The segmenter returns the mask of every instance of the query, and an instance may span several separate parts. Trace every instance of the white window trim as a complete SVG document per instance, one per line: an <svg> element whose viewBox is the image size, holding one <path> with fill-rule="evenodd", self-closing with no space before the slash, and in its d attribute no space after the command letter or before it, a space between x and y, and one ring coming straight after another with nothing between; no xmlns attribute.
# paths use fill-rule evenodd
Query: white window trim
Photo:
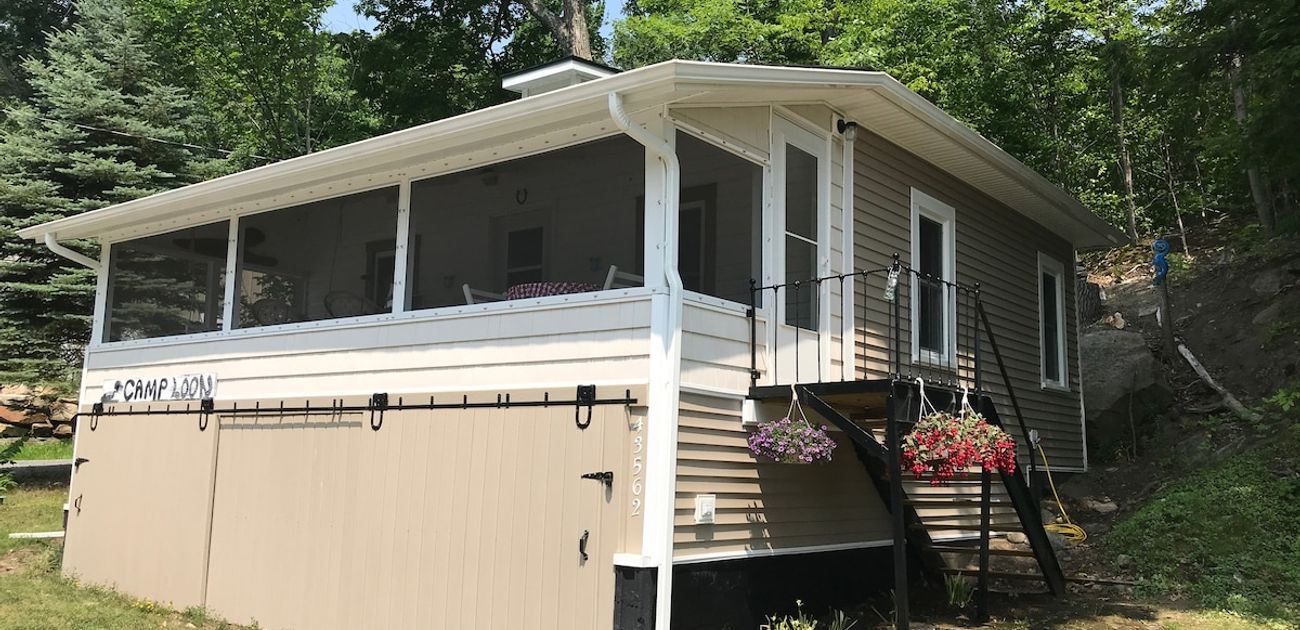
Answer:
<svg viewBox="0 0 1300 630"><path fill-rule="evenodd" d="M1038 264L1035 279L1037 285L1040 368L1041 388L1069 391L1068 351L1066 331L1065 302L1065 266L1059 261L1039 251L1037 256ZM1047 378L1046 335L1043 325L1043 301L1042 278L1045 273L1056 278L1056 307L1059 381Z"/></svg>
<svg viewBox="0 0 1300 630"><path fill-rule="evenodd" d="M956 273L956 225L955 208L913 187L910 192L911 220L910 265L913 270L919 272L920 260L919 232L920 218L925 217L942 225L944 236L944 251L943 280L955 283ZM911 358L913 362L942 366L957 367L956 344L956 297L955 293L945 304L943 315L944 324L943 353L919 348L919 293L914 289L909 291L910 298ZM915 285L915 277L908 281Z"/></svg>
<svg viewBox="0 0 1300 630"><path fill-rule="evenodd" d="M788 112L774 108L771 117L771 147L772 163L767 173L768 193L764 207L767 214L763 223L771 227L771 237L766 236L771 254L764 269L768 284L784 281L785 273L785 237L790 236L815 245L817 254L816 273L820 278L830 275L831 189L831 136L824 130L817 129L814 124ZM816 157L818 165L816 189L818 193L816 242L800 235L788 233L785 229L784 183L787 142ZM831 302L829 290L819 294L816 329L808 331L818 334L818 343L822 348L822 375L830 374ZM778 324L770 327L768 343L770 348L776 344L778 327L786 326L784 300L773 300L774 304L764 304L764 311L769 314L769 320Z"/></svg>

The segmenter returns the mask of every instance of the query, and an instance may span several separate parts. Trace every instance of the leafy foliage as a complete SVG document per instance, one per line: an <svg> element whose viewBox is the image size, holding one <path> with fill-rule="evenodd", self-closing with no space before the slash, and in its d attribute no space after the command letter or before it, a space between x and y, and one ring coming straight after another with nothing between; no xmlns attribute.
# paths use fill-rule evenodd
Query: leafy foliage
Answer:
<svg viewBox="0 0 1300 630"><path fill-rule="evenodd" d="M0 358L0 382L67 385L76 379L89 330L94 273L54 255L43 246L16 237L17 229L148 195L196 181L212 170L210 161L180 146L194 124L194 105L182 90L163 82L164 72L148 53L143 25L122 0L83 0L79 5L80 23L50 37L45 60L29 59L24 66L33 95L14 109L0 129ZM90 243L72 243L85 254L93 254Z"/></svg>

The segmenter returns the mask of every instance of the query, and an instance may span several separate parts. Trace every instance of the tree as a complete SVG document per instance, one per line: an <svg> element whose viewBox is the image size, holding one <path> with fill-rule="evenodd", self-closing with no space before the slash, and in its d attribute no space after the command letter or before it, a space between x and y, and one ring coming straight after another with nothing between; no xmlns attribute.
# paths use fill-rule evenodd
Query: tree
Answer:
<svg viewBox="0 0 1300 630"><path fill-rule="evenodd" d="M26 93L26 85L21 76L20 65L22 59L28 57L39 57L44 47L46 32L67 27L76 18L70 0L6 0L0 7L0 97Z"/></svg>
<svg viewBox="0 0 1300 630"><path fill-rule="evenodd" d="M358 67L356 51L348 47L357 40L345 35L336 36L323 32L320 18L333 0L136 0L148 20L159 61L185 79L207 118L214 122L209 142L230 145L242 152L283 159L370 137L379 129L379 119L370 103L358 95L353 83Z"/></svg>
<svg viewBox="0 0 1300 630"><path fill-rule="evenodd" d="M30 59L23 65L33 90L29 102L14 108L0 129L0 358L0 382L65 385L75 382L89 331L94 279L90 271L54 255L41 244L19 240L15 230L154 193L194 181L213 171L213 162L178 145L194 125L192 104L183 91L166 84L145 46L146 37L142 22L129 10L124 0L83 0L78 4L79 24L50 36L44 60ZM73 243L74 247L92 255L89 243Z"/></svg>
<svg viewBox="0 0 1300 630"><path fill-rule="evenodd" d="M372 102L382 114L383 129L398 129L435 120L507 101L515 96L500 88L501 75L553 60L566 52L553 35L515 0L499 0L485 3L480 0L363 0L359 7L379 23L375 35L352 34L360 43L356 48L361 51L357 85L362 96ZM586 18L593 57L604 58L604 41L598 35L603 9L601 3L589 3Z"/></svg>

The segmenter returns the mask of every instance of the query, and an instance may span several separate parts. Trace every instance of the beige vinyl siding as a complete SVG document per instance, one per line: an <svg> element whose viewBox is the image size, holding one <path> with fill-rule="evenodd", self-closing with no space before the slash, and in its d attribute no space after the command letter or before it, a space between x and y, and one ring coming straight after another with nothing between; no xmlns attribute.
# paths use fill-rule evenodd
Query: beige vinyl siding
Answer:
<svg viewBox="0 0 1300 630"><path fill-rule="evenodd" d="M72 484L62 566L64 574L87 583L106 586L181 609L202 604L208 522L211 502L211 469L214 459L215 431L198 431L198 416L174 415L91 419L88 408L82 410L78 426L76 455L87 460L78 467Z"/></svg>
<svg viewBox="0 0 1300 630"><path fill-rule="evenodd" d="M484 307L465 307L462 314L398 318L355 325L328 322L300 329L271 332L243 331L226 336L92 347L87 354L82 400L98 400L104 380L202 373L217 374L217 399L253 399L272 396L333 396L376 392L467 391L565 383L611 383L644 382L648 376L650 289L640 288L578 295L542 306L488 305Z"/></svg>
<svg viewBox="0 0 1300 630"><path fill-rule="evenodd" d="M681 380L682 386L741 393L747 392L750 385L750 322L744 311L734 307L707 303L707 298L688 295L683 307L682 355ZM760 347L756 356L761 370L764 360L766 323L760 320L756 327Z"/></svg>
<svg viewBox="0 0 1300 630"><path fill-rule="evenodd" d="M839 446L831 463L822 465L788 465L757 462L747 449L748 430L741 423L740 399L690 394L682 394L679 419L678 458L674 542L674 558L679 559L720 554L740 556L801 547L876 543L890 539L888 516L853 449L838 433ZM695 494L717 494L716 524L696 525L693 520Z"/></svg>
<svg viewBox="0 0 1300 630"><path fill-rule="evenodd" d="M86 508L81 519L99 518L93 531L75 517L69 531L70 569L104 567L96 572L82 571L94 583L115 583L132 596L206 606L226 619L270 629L439 628L606 630L612 626L614 553L640 553L640 525L631 513L633 419L644 417L643 410L612 405L595 407L589 428L576 427L573 406L389 411L379 431L371 431L368 413L214 417L204 433L190 417L164 416L169 431L151 434L150 416L104 417L91 437L120 436L111 446L139 445L153 456L186 441L207 440L206 452L176 450L186 461L131 467L118 464L99 476L86 464L77 477L73 495L84 494L83 507L139 502L162 483L159 507L139 513L161 521L153 527L138 514L110 523ZM156 544L158 555L186 569L180 579L147 561L107 565L99 558L151 553ZM613 489L580 475L606 470L615 472ZM542 399L543 391L513 391L514 400ZM150 481L123 477L123 468L158 476ZM589 531L588 561L579 559L579 538ZM211 556L203 555L208 514L212 522ZM552 400L571 399L573 390L547 390ZM495 395L469 393L469 400L491 402ZM622 396L626 388L610 388L601 397ZM632 396L644 401L644 386L632 386ZM262 407L276 407L280 400L264 400ZM178 498L183 511L169 516ZM200 588L207 560L206 592Z"/></svg>
<svg viewBox="0 0 1300 630"><path fill-rule="evenodd" d="M1084 457L1080 405L1072 245L1050 231L908 152L869 132L860 132L855 147L855 254L859 270L886 266L896 251L906 263L910 258L910 200L913 187L956 208L956 279L963 284L981 283L984 302L1028 425L1039 431L1053 465L1062 469L1083 469ZM1039 331L1038 255L1040 251L1061 262L1066 268L1065 296L1069 392L1042 389ZM881 378L887 374L888 304L882 298L884 277L874 276L865 289L866 316L863 320L863 292L858 294L859 335L856 354L864 377ZM1004 422L1017 434L1014 415L987 341L983 342L984 383L993 394Z"/></svg>

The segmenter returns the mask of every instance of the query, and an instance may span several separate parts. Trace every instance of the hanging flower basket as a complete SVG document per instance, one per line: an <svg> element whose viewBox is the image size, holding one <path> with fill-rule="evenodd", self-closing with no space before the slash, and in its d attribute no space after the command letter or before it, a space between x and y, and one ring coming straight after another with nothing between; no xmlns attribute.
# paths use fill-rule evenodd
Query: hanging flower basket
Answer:
<svg viewBox="0 0 1300 630"><path fill-rule="evenodd" d="M969 407L965 407L956 414L936 411L924 416L903 440L903 464L915 474L917 479L928 479L932 485L942 485L969 466L980 466L984 471L1010 473L1015 471L1015 440L1002 429L989 423L979 414Z"/></svg>
<svg viewBox="0 0 1300 630"><path fill-rule="evenodd" d="M826 426L813 426L806 418L794 419L788 416L777 420L759 423L757 430L748 437L748 447L754 455L779 463L796 464L806 464L831 461L833 451L837 444L828 434Z"/></svg>

